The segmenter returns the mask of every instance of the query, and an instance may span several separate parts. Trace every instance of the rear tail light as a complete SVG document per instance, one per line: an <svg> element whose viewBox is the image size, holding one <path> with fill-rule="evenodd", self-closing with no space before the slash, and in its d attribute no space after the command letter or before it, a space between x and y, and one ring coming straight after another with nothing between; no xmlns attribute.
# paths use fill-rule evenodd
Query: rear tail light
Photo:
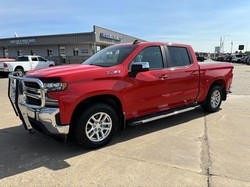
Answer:
<svg viewBox="0 0 250 187"><path fill-rule="evenodd" d="M8 65L5 63L3 63L3 67L6 68L8 68Z"/></svg>

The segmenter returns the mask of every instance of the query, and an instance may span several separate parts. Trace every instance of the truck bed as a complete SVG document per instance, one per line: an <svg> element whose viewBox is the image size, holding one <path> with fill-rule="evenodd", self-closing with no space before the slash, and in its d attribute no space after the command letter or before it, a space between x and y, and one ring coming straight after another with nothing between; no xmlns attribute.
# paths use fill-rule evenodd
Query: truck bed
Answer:
<svg viewBox="0 0 250 187"><path fill-rule="evenodd" d="M231 63L223 62L208 60L207 60L203 62L198 62L199 65L201 70L215 69L219 69L223 68L221 69L229 68L231 69L232 68L232 64Z"/></svg>

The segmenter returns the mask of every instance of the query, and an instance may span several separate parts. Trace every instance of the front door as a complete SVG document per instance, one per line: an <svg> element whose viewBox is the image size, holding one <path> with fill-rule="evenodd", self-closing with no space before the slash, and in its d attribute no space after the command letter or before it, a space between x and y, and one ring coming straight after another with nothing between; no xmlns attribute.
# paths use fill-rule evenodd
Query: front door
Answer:
<svg viewBox="0 0 250 187"><path fill-rule="evenodd" d="M170 76L170 70L164 69L164 65L162 55L162 51L160 46L152 46L143 49L134 59L132 62L148 62L150 67L149 71L144 72L140 72L134 77L127 76L126 81L127 85L126 98L127 107L128 111L127 111L128 118L137 117L149 114L163 110L167 107L165 102L166 100L167 80Z"/></svg>

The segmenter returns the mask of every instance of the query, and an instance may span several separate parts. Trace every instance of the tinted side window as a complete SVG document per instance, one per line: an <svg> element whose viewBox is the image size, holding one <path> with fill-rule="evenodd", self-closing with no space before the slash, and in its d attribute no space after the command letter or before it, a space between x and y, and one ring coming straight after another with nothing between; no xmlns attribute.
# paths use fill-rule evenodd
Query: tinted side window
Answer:
<svg viewBox="0 0 250 187"><path fill-rule="evenodd" d="M191 64L190 57L189 59L189 54L187 48L181 47L168 47L168 49L170 57L171 62L170 63L170 67L176 67L187 66Z"/></svg>
<svg viewBox="0 0 250 187"><path fill-rule="evenodd" d="M46 61L44 58L40 57L38 57L39 61Z"/></svg>
<svg viewBox="0 0 250 187"><path fill-rule="evenodd" d="M38 61L37 57L32 57L31 60L34 61Z"/></svg>
<svg viewBox="0 0 250 187"><path fill-rule="evenodd" d="M148 47L144 49L136 56L132 62L148 62L150 67L150 69L162 69L163 67L163 62L162 57L161 50L159 46L151 46L153 47Z"/></svg>
<svg viewBox="0 0 250 187"><path fill-rule="evenodd" d="M29 57L19 57L18 56L17 61L29 61L28 58Z"/></svg>

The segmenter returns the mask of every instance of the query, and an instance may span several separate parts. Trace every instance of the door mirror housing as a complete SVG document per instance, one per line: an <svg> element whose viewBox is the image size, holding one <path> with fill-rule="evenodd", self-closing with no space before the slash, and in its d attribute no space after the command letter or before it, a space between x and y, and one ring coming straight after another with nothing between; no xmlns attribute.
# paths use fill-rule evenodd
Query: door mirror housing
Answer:
<svg viewBox="0 0 250 187"><path fill-rule="evenodd" d="M140 72L149 71L150 67L148 62L134 62L132 65L131 71L134 72Z"/></svg>

